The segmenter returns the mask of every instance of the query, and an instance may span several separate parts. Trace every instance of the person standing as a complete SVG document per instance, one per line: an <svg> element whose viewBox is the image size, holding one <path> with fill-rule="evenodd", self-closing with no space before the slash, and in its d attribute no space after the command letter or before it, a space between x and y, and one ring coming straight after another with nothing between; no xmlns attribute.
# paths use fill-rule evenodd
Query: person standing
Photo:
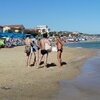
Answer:
<svg viewBox="0 0 100 100"><path fill-rule="evenodd" d="M33 44L30 38L30 35L26 35L25 43L25 47L26 59L26 64L29 68L31 61L31 45Z"/></svg>
<svg viewBox="0 0 100 100"><path fill-rule="evenodd" d="M32 41L34 45L32 46L32 50L34 54L34 60L33 65L36 65L37 69L39 65L39 57L40 53L39 55L40 46L38 40L38 36L37 32L34 36L34 39L33 37Z"/></svg>
<svg viewBox="0 0 100 100"><path fill-rule="evenodd" d="M60 68L62 60L61 55L62 57L63 48L64 40L63 42L58 34L55 34L55 38L57 42L57 53L58 65Z"/></svg>
<svg viewBox="0 0 100 100"><path fill-rule="evenodd" d="M44 67L47 67L47 63L48 55L48 50L46 49L46 45L47 43L50 47L51 43L48 39L47 37L47 33L45 33L44 32L43 37L40 41L41 53L40 64L44 56Z"/></svg>

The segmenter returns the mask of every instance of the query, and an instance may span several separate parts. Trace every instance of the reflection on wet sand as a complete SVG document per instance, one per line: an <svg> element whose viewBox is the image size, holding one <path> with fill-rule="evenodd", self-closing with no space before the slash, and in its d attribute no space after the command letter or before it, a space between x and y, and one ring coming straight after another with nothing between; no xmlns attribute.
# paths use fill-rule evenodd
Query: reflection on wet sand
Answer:
<svg viewBox="0 0 100 100"><path fill-rule="evenodd" d="M81 74L79 76L72 80L65 81L61 81L60 84L61 87L59 88L61 88L59 92L59 94L57 98L57 100L67 100L65 99L70 100L100 100L100 56L96 57L94 57L87 60L87 61L83 66L81 70Z"/></svg>

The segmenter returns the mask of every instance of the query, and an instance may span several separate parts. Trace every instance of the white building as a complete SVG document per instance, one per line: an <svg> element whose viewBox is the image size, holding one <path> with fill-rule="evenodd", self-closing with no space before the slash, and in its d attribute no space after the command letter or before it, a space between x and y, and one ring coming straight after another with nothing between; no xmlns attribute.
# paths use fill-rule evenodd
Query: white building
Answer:
<svg viewBox="0 0 100 100"><path fill-rule="evenodd" d="M76 35L80 33L80 32L75 31L77 32L74 32L72 33Z"/></svg>
<svg viewBox="0 0 100 100"><path fill-rule="evenodd" d="M3 32L9 32L7 31L11 30L11 28L7 26L4 26L3 28Z"/></svg>
<svg viewBox="0 0 100 100"><path fill-rule="evenodd" d="M38 32L42 33L41 34L46 32L49 33L49 29L50 30L47 25L39 25L33 29L38 30Z"/></svg>
<svg viewBox="0 0 100 100"><path fill-rule="evenodd" d="M3 32L7 32L10 31L15 32L24 33L25 27L22 25L6 25L4 26L3 27Z"/></svg>

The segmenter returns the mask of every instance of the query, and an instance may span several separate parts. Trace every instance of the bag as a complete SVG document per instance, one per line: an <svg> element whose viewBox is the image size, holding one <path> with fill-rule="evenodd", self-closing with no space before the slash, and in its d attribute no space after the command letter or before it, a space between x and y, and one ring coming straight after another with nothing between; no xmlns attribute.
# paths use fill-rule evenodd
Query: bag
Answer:
<svg viewBox="0 0 100 100"><path fill-rule="evenodd" d="M45 50L49 51L50 52L52 48L48 43L45 43Z"/></svg>
<svg viewBox="0 0 100 100"><path fill-rule="evenodd" d="M52 49L53 52L57 52L57 47L53 46Z"/></svg>

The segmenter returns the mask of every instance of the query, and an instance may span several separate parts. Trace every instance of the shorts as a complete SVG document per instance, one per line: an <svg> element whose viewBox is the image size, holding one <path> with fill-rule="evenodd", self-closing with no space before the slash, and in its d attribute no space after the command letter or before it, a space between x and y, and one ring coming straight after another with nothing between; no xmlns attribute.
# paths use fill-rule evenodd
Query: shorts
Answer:
<svg viewBox="0 0 100 100"><path fill-rule="evenodd" d="M43 55L48 54L48 51L46 50L41 50L41 54Z"/></svg>
<svg viewBox="0 0 100 100"><path fill-rule="evenodd" d="M33 52L37 52L35 51L40 49L37 47L37 46L33 46L32 50L33 48Z"/></svg>
<svg viewBox="0 0 100 100"><path fill-rule="evenodd" d="M64 49L58 49L57 52L59 52L59 50L62 54L63 50Z"/></svg>
<svg viewBox="0 0 100 100"><path fill-rule="evenodd" d="M25 46L25 52L27 56L29 56L31 52L31 47L29 46Z"/></svg>

